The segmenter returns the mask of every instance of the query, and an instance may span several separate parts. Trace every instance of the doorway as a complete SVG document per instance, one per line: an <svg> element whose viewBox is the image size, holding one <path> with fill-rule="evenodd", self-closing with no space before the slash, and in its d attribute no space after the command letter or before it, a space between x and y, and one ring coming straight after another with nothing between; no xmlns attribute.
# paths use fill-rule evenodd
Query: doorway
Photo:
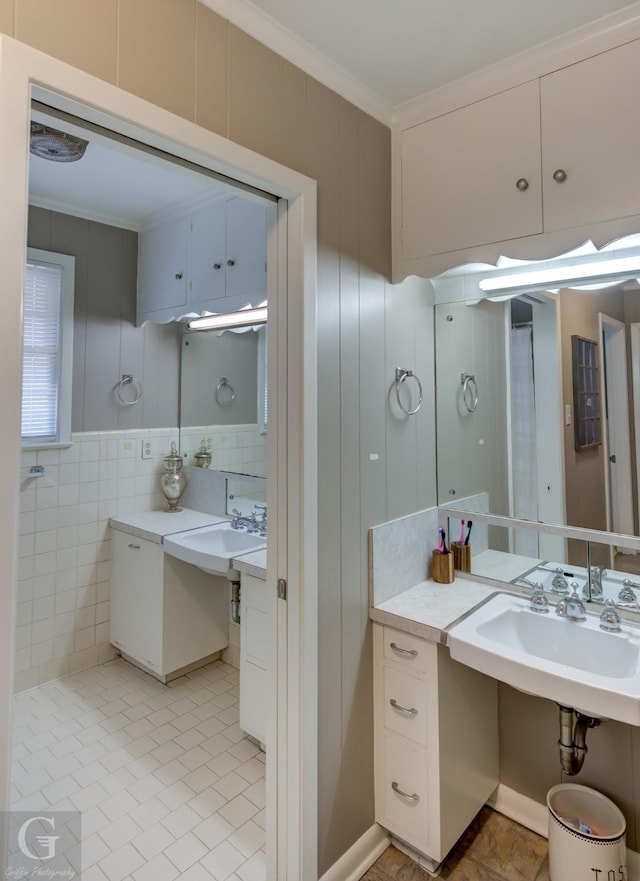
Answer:
<svg viewBox="0 0 640 881"><path fill-rule="evenodd" d="M26 245L27 134L31 94L45 103L120 132L151 146L273 193L280 199L275 250L276 299L270 306L269 347L277 356L269 361L270 414L273 427L266 454L276 477L268 486L271 534L268 567L268 615L272 626L270 690L276 710L269 720L268 740L276 745L268 775L267 804L274 806L267 824L269 878L312 877L316 870L315 774L316 664L315 604L317 576L315 526L315 335L313 308L315 300L315 183L119 90L3 37L0 58L0 125L12 135L3 140L0 179L6 197L0 215L0 250L5 268L6 297L2 357L5 386L0 394L6 424L0 442L3 459L19 468L20 315ZM16 563L17 481L16 491L3 510L0 521L2 584L13 586L0 596L1 625L0 694L5 722L0 733L0 783L7 803ZM288 593L277 599L274 585L279 579L288 584ZM288 297L289 286L303 293L298 297Z"/></svg>

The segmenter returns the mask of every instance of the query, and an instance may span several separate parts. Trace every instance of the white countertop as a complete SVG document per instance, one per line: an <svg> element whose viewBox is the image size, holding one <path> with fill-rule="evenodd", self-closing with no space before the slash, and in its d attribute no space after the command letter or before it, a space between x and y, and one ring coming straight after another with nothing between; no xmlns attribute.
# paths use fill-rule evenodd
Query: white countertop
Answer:
<svg viewBox="0 0 640 881"><path fill-rule="evenodd" d="M234 568L242 573L252 575L261 579L266 579L267 557L267 550L263 549L249 553L240 557L234 558Z"/></svg>
<svg viewBox="0 0 640 881"><path fill-rule="evenodd" d="M498 589L466 579L457 579L449 584L441 584L429 580L416 585L400 593L394 597L370 608L370 616L373 621L388 625L434 642L446 642L446 630L463 616L494 594L500 592Z"/></svg>
<svg viewBox="0 0 640 881"><path fill-rule="evenodd" d="M110 518L109 522L111 527L143 539L161 543L164 537L168 535L203 527L226 521L227 517L212 515L188 509L183 509L179 512L153 511Z"/></svg>

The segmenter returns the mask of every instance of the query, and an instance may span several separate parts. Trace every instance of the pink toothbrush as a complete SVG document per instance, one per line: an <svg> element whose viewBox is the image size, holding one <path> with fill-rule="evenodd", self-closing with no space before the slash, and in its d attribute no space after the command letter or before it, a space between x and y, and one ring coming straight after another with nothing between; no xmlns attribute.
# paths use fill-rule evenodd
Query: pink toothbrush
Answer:
<svg viewBox="0 0 640 881"><path fill-rule="evenodd" d="M461 521L461 532L459 542L458 541L459 546L463 546L465 538L464 533L465 521L463 518Z"/></svg>

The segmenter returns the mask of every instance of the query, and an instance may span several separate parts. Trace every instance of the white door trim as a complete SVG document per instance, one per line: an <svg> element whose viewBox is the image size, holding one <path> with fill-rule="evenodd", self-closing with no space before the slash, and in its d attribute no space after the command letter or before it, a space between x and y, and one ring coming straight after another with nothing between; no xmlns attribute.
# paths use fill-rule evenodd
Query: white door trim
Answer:
<svg viewBox="0 0 640 881"><path fill-rule="evenodd" d="M603 313L598 313L599 337L599 357L601 404L601 433L603 450L606 506L606 527L608 531L633 534L633 502L631 490L631 460L627 378L627 358L625 324ZM609 459L611 453L609 433L610 429L615 440L616 469L614 485ZM615 395L612 383L614 379L621 395ZM605 371L605 348L609 370ZM609 414L605 411L609 397Z"/></svg>
<svg viewBox="0 0 640 881"><path fill-rule="evenodd" d="M0 458L13 470L14 480L0 510L0 782L1 805L9 805L9 758L17 564L17 524L19 519L21 339L21 305L26 247L29 113L32 94L40 100L271 193L287 201L286 213L279 216L277 302L269 305L280 343L277 366L278 394L286 396L286 436L272 432L267 445L268 466L278 466L277 516L270 520L270 545L278 548L275 555L270 552L268 575L270 618L286 627L286 662L272 675L272 704L278 694L278 713L270 728L286 732L268 758L268 776L279 781L267 794L277 814L277 877L317 878L317 716L316 681L317 677L316 382L316 182L126 92L10 38L0 34L0 237L1 291L3 320L0 329L0 364L4 381L0 385L0 411L3 415L3 430L0 434ZM289 583L289 603L276 599L275 581L283 572ZM276 857L271 840L270 872L274 870ZM279 501L285 491L287 503L282 517ZM287 297L287 280L293 296Z"/></svg>
<svg viewBox="0 0 640 881"><path fill-rule="evenodd" d="M640 323L630 323L631 354L632 386L633 415L634 421L636 475L637 507L635 513L637 518L637 522L640 528Z"/></svg>

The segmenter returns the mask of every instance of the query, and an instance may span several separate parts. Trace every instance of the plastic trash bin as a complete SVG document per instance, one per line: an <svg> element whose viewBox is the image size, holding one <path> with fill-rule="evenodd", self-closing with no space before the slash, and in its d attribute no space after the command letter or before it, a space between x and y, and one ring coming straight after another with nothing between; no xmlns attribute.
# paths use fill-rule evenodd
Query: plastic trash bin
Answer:
<svg viewBox="0 0 640 881"><path fill-rule="evenodd" d="M627 824L622 813L614 803L596 790L576 784L561 784L550 788L547 797L549 820L549 868L551 881L584 881L589 878L595 881L626 881L627 877L625 836Z"/></svg>

